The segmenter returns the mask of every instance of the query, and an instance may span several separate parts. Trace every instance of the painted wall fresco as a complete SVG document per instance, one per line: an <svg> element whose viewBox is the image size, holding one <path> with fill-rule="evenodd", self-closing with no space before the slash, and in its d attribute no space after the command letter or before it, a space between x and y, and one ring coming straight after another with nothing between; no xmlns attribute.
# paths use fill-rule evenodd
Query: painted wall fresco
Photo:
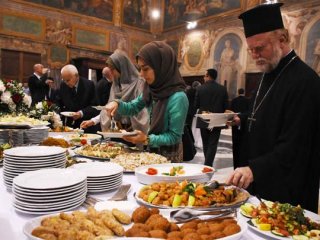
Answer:
<svg viewBox="0 0 320 240"><path fill-rule="evenodd" d="M320 18L319 20L315 22L308 33L307 42L306 47L307 45L306 54L306 61L309 66L311 66L320 76Z"/></svg>
<svg viewBox="0 0 320 240"><path fill-rule="evenodd" d="M178 59L179 55L179 40L168 40L165 42L173 48L173 50L174 50L178 60L181 60L179 59Z"/></svg>
<svg viewBox="0 0 320 240"><path fill-rule="evenodd" d="M242 47L242 42L239 36L233 33L228 33L220 38L217 43L214 52L214 66L218 72L218 81L221 84L226 86L228 91L229 96L230 100L236 96L239 79L240 64L239 61L239 53Z"/></svg>
<svg viewBox="0 0 320 240"><path fill-rule="evenodd" d="M83 15L91 16L103 19L108 21L112 21L113 13L113 0L66 0L62 1L58 0L26 0L23 2L30 2L40 4L47 6L56 8L73 12L80 14L85 14Z"/></svg>
<svg viewBox="0 0 320 240"><path fill-rule="evenodd" d="M129 26L147 30L149 31L150 29L150 18L149 14L150 0L124 0L123 9L123 22L124 24Z"/></svg>
<svg viewBox="0 0 320 240"><path fill-rule="evenodd" d="M131 39L131 52L130 56L131 58L134 62L136 61L135 58L136 55L142 46L149 42L150 41L148 41L141 39Z"/></svg>
<svg viewBox="0 0 320 240"><path fill-rule="evenodd" d="M179 25L183 24L187 21L192 21L228 12L228 11L233 10L240 9L241 5L241 0L206 0L208 1L200 0L165 0L164 3L165 10L164 21L164 29L175 27Z"/></svg>
<svg viewBox="0 0 320 240"><path fill-rule="evenodd" d="M1 20L2 23L1 30L5 32L13 32L17 34L15 35L21 35L28 36L34 38L42 38L44 31L43 24L45 23L40 19L30 18L26 16L13 15L8 13L3 13Z"/></svg>
<svg viewBox="0 0 320 240"><path fill-rule="evenodd" d="M79 46L82 46L96 49L107 50L109 45L108 33L102 30L100 32L98 31L92 31L86 28L79 27L75 27L74 29L73 36L73 43Z"/></svg>
<svg viewBox="0 0 320 240"><path fill-rule="evenodd" d="M119 34L114 32L110 32L110 52L111 50L113 52L117 50L125 52L127 55L128 53L129 45L127 37L123 34Z"/></svg>

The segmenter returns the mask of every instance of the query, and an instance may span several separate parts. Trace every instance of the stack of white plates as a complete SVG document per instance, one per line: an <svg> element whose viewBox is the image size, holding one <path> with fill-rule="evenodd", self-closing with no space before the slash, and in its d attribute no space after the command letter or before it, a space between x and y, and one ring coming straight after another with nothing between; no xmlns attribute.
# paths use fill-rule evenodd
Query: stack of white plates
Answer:
<svg viewBox="0 0 320 240"><path fill-rule="evenodd" d="M74 165L70 168L78 170L82 172L87 176L88 192L91 193L95 193L100 192L107 191L118 188L122 183L123 174L124 168L119 165L114 163L106 162L108 163L102 162L90 162L88 163L80 163Z"/></svg>
<svg viewBox="0 0 320 240"><path fill-rule="evenodd" d="M36 170L46 168L64 168L66 163L66 150L60 147L44 146L28 146L24 147L18 147L9 149L4 151L4 166L3 173L4 183L7 188L10 189L12 185L12 179L16 176L24 172Z"/></svg>
<svg viewBox="0 0 320 240"><path fill-rule="evenodd" d="M13 187L14 199L13 204L15 209L20 212L32 214L45 214L70 210L78 207L85 201L87 192L87 186L86 175L79 171L71 169L57 169L54 168L50 169L44 169L23 173L13 179Z"/></svg>
<svg viewBox="0 0 320 240"><path fill-rule="evenodd" d="M9 130L1 129L0 132L0 144L10 143L9 142Z"/></svg>
<svg viewBox="0 0 320 240"><path fill-rule="evenodd" d="M32 128L24 131L24 143L27 144L37 144L41 143L44 139L48 138L49 132L49 127L45 126L42 127Z"/></svg>

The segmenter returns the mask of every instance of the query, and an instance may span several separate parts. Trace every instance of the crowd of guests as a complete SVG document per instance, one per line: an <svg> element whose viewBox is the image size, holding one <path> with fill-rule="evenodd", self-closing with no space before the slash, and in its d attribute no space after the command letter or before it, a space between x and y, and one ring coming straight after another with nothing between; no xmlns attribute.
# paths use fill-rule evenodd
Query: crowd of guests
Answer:
<svg viewBox="0 0 320 240"><path fill-rule="evenodd" d="M93 82L79 76L77 69L72 65L67 65L61 69L62 82L56 100L62 110L75 112L72 119L68 119L68 126L81 127L91 133L101 126L106 131L109 127L111 118L115 118L128 130L137 130L137 135L124 137L125 141L143 146L149 151L161 154L174 162L181 162L183 158L182 136L191 125L195 113L222 113L228 110L238 113L229 123L232 128L234 163L235 169L229 177L227 183L248 189L253 194L269 200L299 204L306 209L317 212L319 192L320 124L320 80L318 75L299 58L290 46L289 35L283 25L280 8L282 3L260 5L241 14L249 53L259 69L264 73L256 92L250 100L244 97L244 89L239 89L238 96L229 106L227 89L216 82L217 74L216 69L208 69L205 74L203 84L194 83L188 89L179 72L176 55L170 46L160 41L150 42L142 47L136 57L137 68L123 53L114 53L107 59L107 67L103 71L103 77L96 90ZM208 130L208 123L198 118L196 126L200 128L206 165L212 166L215 156L222 126ZM34 75L28 80L33 104L46 98L53 80L47 78L42 65L37 63L34 68ZM92 107L99 104L106 105L101 112ZM104 99L96 99L96 95L100 98L105 95Z"/></svg>

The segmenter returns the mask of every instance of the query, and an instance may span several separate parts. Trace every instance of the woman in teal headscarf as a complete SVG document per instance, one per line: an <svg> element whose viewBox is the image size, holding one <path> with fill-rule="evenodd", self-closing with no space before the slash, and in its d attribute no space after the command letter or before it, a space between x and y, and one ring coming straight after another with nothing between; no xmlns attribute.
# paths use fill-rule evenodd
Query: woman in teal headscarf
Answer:
<svg viewBox="0 0 320 240"><path fill-rule="evenodd" d="M140 74L146 81L142 95L130 102L126 102L121 100L115 100L110 102L106 107L107 112L112 115L116 114L132 116L139 113L146 106L149 114L150 127L147 135L139 130L137 136L128 136L124 137L125 140L134 143L144 143L152 151L163 155L173 162L178 162L182 161L182 149L181 138L182 136L189 103L185 91L185 84L179 72L176 56L172 48L164 42L154 41L143 46L136 57L138 65L140 68Z"/></svg>

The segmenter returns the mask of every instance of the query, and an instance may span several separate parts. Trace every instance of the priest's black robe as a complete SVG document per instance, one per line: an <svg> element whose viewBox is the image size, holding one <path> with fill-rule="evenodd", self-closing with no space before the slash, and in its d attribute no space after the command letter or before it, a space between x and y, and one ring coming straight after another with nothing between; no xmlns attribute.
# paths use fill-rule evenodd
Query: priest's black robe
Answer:
<svg viewBox="0 0 320 240"><path fill-rule="evenodd" d="M250 167L253 173L254 180L249 188L252 194L256 194L265 199L285 203L290 203L294 205L300 204L304 208L316 212L318 208L320 163L320 77L296 55L292 50L278 65L272 72L265 74L257 100L256 107L261 104L254 117L250 132L248 126L250 122L248 117L246 128L245 140L242 144L241 155L241 165ZM263 98L270 87L269 93Z"/></svg>

